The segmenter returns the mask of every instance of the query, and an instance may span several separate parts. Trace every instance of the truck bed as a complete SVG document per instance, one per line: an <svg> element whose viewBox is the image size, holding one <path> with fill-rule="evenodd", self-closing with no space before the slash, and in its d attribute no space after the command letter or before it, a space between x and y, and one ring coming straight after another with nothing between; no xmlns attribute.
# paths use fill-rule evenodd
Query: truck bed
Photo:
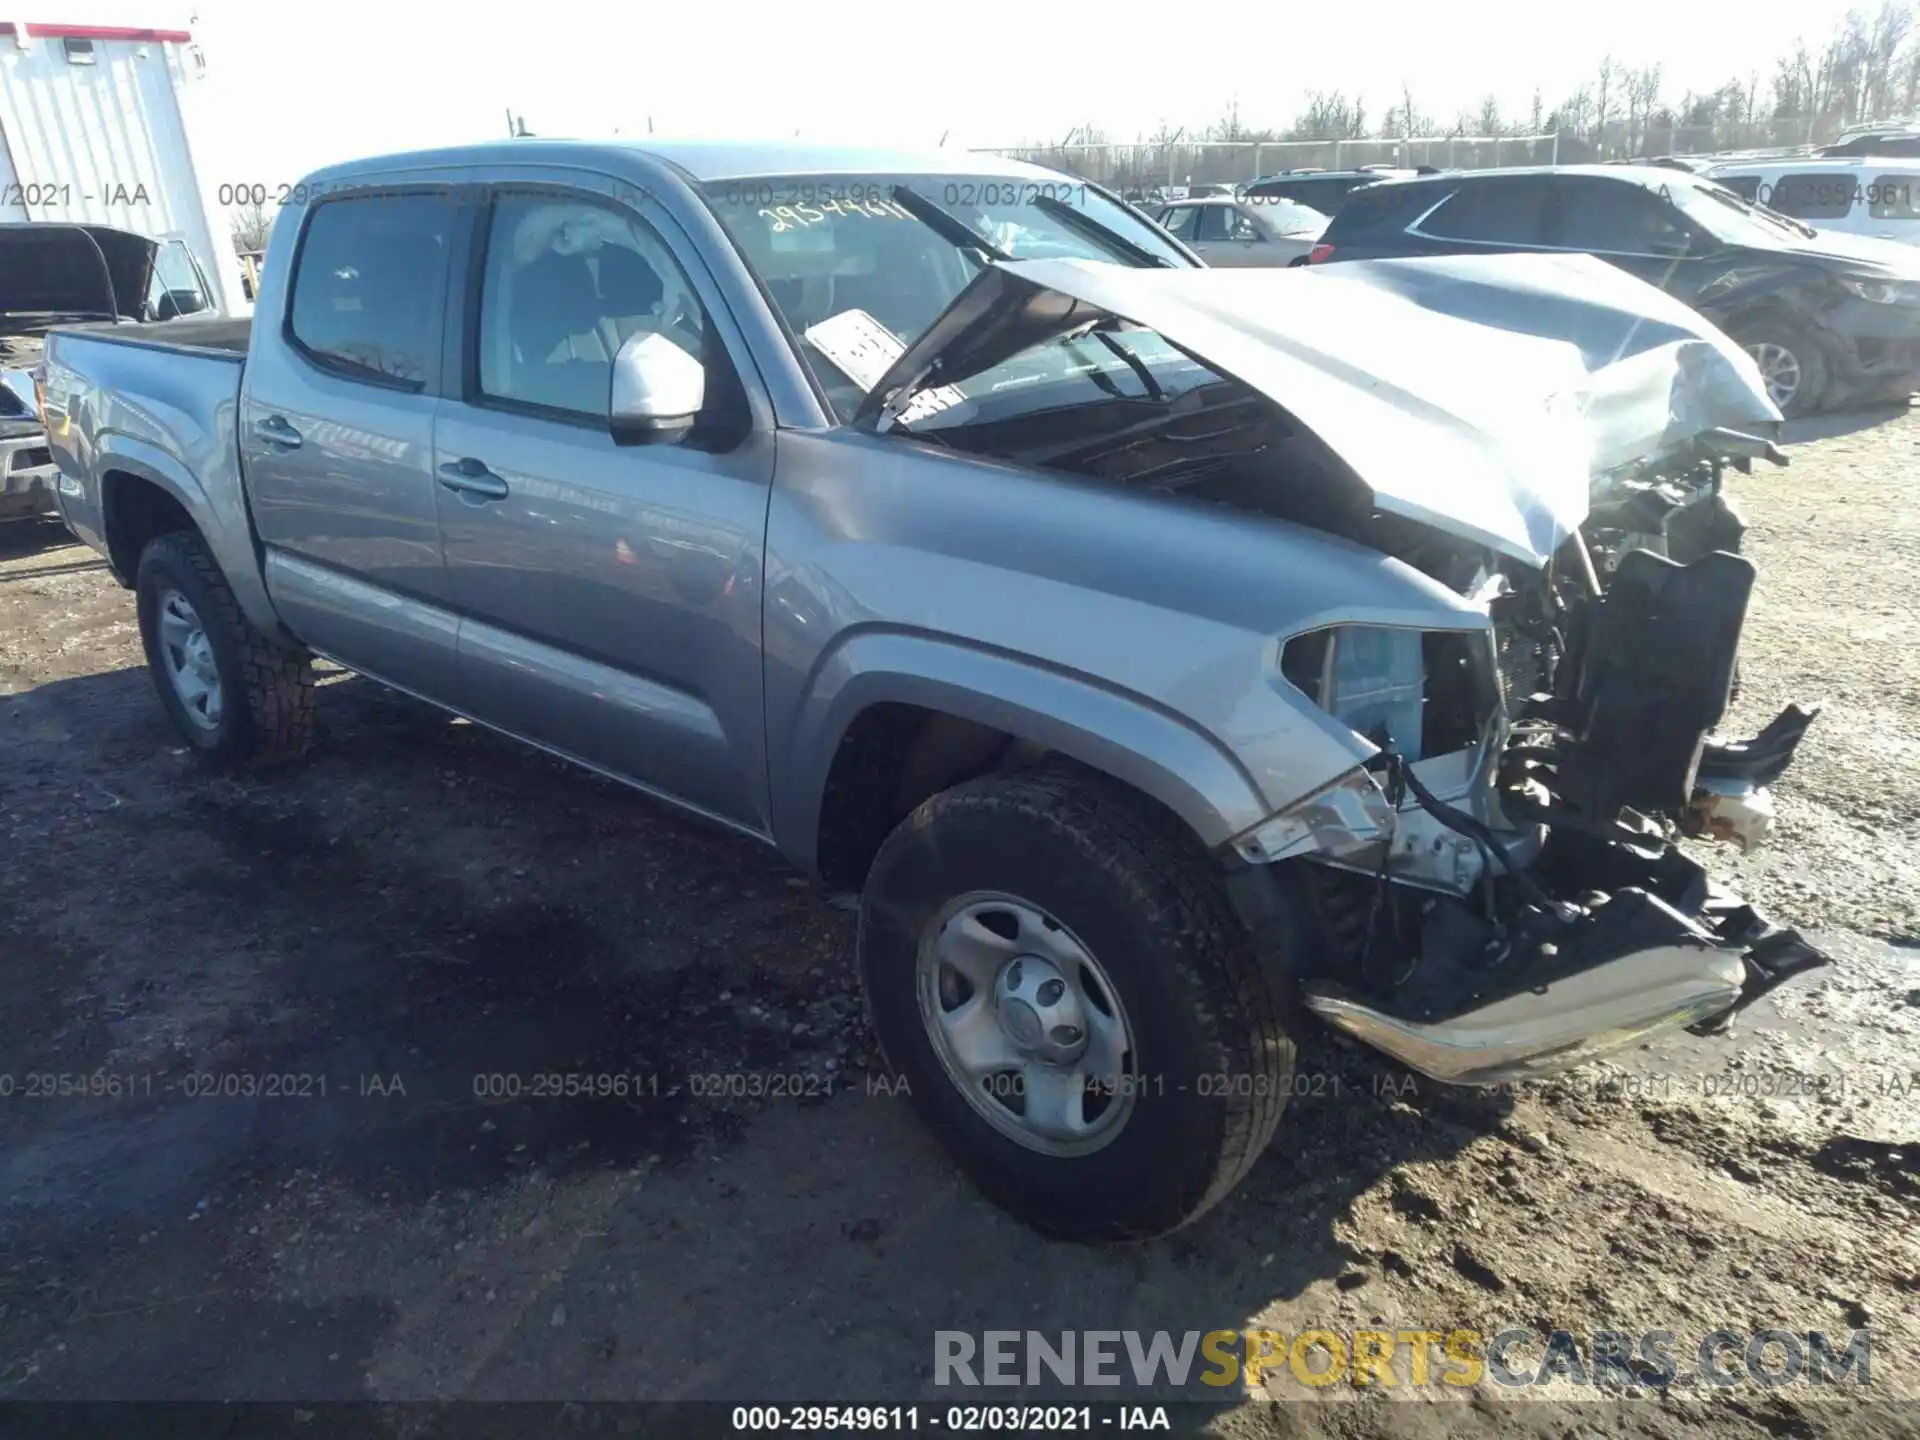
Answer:
<svg viewBox="0 0 1920 1440"><path fill-rule="evenodd" d="M146 323L67 327L85 334L90 338L156 348L205 352L223 352L241 359L248 349L251 329L251 317L211 317L204 319L187 318Z"/></svg>
<svg viewBox="0 0 1920 1440"><path fill-rule="evenodd" d="M68 525L80 538L113 557L118 578L129 580L138 557L135 551L115 552L109 538L112 492L127 481L149 484L172 496L196 521L222 567L231 574L242 601L270 614L259 581L244 492L236 426L250 323L247 319L190 318L157 323L58 327L47 333L44 368L49 450L62 475L57 503Z"/></svg>

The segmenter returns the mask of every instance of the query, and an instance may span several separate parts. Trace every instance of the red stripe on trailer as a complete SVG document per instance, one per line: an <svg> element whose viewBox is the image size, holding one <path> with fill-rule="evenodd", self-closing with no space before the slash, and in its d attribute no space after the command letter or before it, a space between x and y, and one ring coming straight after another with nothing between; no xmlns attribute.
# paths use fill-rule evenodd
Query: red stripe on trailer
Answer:
<svg viewBox="0 0 1920 1440"><path fill-rule="evenodd" d="M187 43L192 39L190 31L133 27L64 25L27 22L25 28L29 37L60 38L81 38L101 40L143 41L153 43ZM13 34L20 28L13 22L0 21L0 34Z"/></svg>

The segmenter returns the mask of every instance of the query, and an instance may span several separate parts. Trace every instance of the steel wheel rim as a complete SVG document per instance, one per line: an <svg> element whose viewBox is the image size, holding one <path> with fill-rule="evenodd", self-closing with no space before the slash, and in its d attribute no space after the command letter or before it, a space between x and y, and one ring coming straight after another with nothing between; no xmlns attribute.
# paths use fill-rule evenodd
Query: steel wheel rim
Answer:
<svg viewBox="0 0 1920 1440"><path fill-rule="evenodd" d="M1747 347L1761 373L1770 398L1778 407L1783 408L1793 400L1803 382L1802 366L1793 352L1784 346L1768 342L1758 342Z"/></svg>
<svg viewBox="0 0 1920 1440"><path fill-rule="evenodd" d="M223 714L223 692L207 631L191 602L177 590L167 590L160 596L157 609L157 627L162 665L187 717L196 728L209 732L218 730Z"/></svg>
<svg viewBox="0 0 1920 1440"><path fill-rule="evenodd" d="M1090 1154L1117 1139L1131 1115L1138 1091L1134 1035L1115 987L1088 947L1040 906L1003 892L968 892L945 905L923 931L918 949L916 986L923 1028L949 1079L981 1117L1007 1137L1038 1153L1059 1157Z"/></svg>

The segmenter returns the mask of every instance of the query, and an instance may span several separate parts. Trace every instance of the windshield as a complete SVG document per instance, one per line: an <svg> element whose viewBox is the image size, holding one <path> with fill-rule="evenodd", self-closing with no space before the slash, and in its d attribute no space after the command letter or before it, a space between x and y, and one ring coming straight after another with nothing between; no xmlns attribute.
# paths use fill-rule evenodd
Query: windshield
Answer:
<svg viewBox="0 0 1920 1440"><path fill-rule="evenodd" d="M1676 180L1662 183L1658 190L1691 220L1718 240L1727 244L1777 246L1784 235L1803 238L1810 232L1789 219L1747 202L1720 184Z"/></svg>
<svg viewBox="0 0 1920 1440"><path fill-rule="evenodd" d="M707 182L704 195L801 345L801 353L840 419L849 419L888 364L925 330L991 259L1070 258L1124 264L1192 265L1163 232L1099 192L1063 176L1052 180L946 175L833 176L807 175ZM977 418L1134 395L1177 393L1216 378L1146 332L1132 331L1112 342L1086 337L1036 347L907 412L908 428L926 430ZM897 188L910 192L906 204L895 198Z"/></svg>

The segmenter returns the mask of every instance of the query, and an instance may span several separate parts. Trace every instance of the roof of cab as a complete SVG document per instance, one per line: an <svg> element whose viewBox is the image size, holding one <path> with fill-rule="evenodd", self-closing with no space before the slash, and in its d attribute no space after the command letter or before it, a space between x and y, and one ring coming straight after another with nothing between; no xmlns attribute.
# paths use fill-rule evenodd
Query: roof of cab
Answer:
<svg viewBox="0 0 1920 1440"><path fill-rule="evenodd" d="M890 174L958 174L1015 177L1042 180L1058 179L1062 172L986 152L958 149L901 149L794 141L761 142L640 140L589 141L526 137L431 150L383 155L343 162L314 173L308 182L338 181L400 169L532 161L602 166L640 158L677 167L699 182L791 175Z"/></svg>

